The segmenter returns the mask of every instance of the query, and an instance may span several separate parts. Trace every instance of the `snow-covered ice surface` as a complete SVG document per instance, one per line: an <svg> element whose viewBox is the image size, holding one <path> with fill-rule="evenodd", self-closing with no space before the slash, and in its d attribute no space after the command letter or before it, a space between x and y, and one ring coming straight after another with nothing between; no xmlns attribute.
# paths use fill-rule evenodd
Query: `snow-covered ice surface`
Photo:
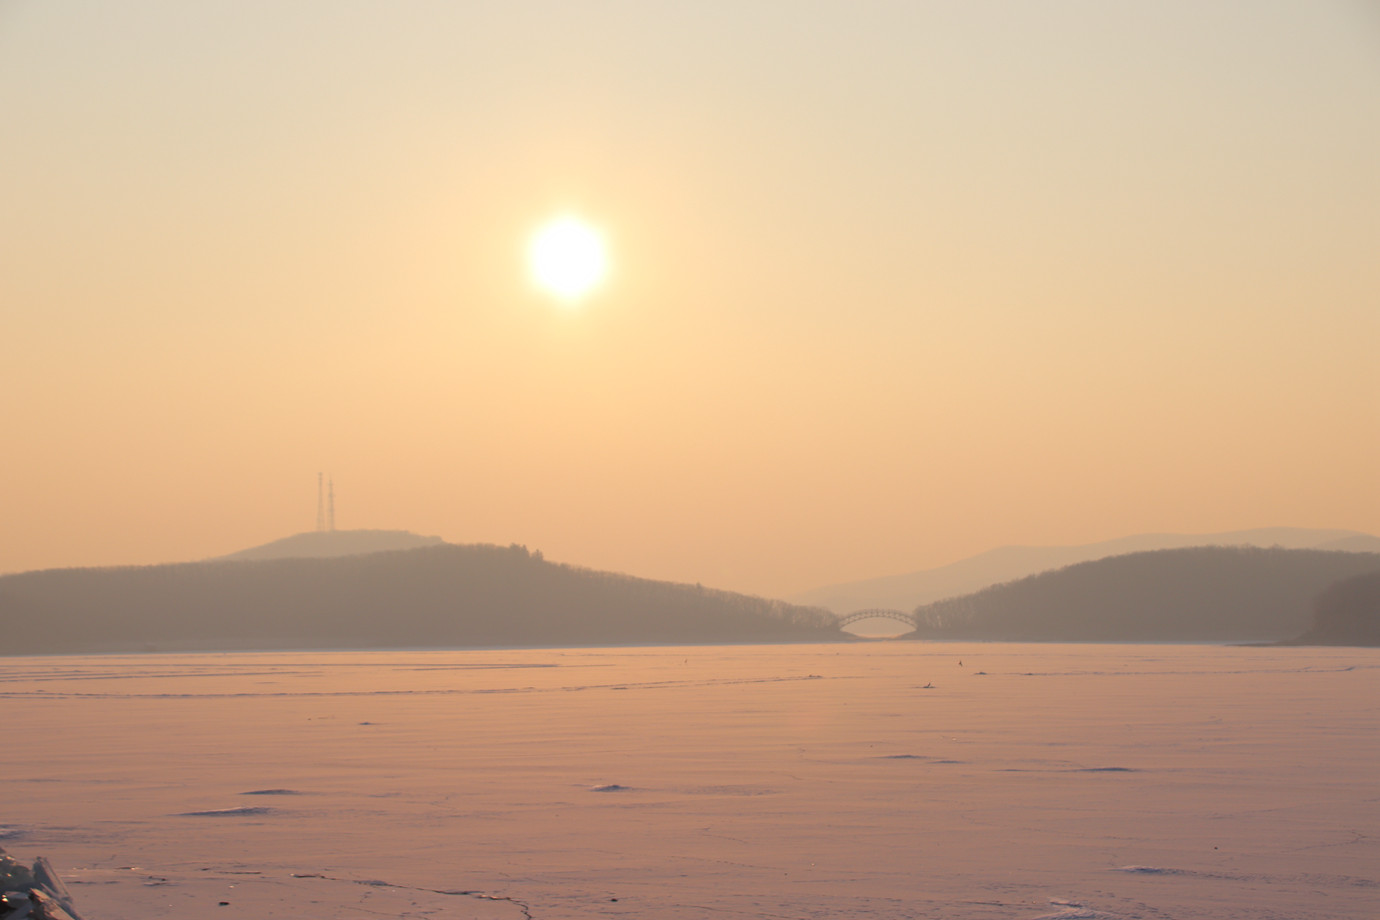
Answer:
<svg viewBox="0 0 1380 920"><path fill-rule="evenodd" d="M1380 649L900 644L552 650L214 654L0 658L0 842L18 858L50 857L88 920L275 918L871 918L1126 920L1133 918L1367 918L1380 917Z"/></svg>

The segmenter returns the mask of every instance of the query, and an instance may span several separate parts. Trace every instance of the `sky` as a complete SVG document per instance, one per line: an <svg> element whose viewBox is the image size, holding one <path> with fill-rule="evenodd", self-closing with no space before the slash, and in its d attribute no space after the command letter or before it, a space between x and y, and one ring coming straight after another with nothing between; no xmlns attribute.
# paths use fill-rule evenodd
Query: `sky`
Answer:
<svg viewBox="0 0 1380 920"><path fill-rule="evenodd" d="M220 555L315 527L317 472L334 478L339 528L405 529L462 543L521 543L555 561L774 596L947 563L1002 544L1082 544L1140 532L1217 532L1275 525L1380 531L1380 10L1365 0L1188 0L624 2L366 2L362 0L1 0L0 5L0 571L184 561ZM578 214L607 240L609 276L581 302L566 304L535 287L523 259L535 230L558 214Z"/></svg>

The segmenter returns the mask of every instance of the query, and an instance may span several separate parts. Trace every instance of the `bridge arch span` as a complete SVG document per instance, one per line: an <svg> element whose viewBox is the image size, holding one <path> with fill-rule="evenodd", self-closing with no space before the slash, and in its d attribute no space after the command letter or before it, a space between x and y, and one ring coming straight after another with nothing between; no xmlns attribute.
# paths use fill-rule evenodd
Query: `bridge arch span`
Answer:
<svg viewBox="0 0 1380 920"><path fill-rule="evenodd" d="M839 617L838 624L841 628L857 622L870 619L887 619L899 622L913 629L917 628L916 618L912 613L894 609L870 608L853 612Z"/></svg>

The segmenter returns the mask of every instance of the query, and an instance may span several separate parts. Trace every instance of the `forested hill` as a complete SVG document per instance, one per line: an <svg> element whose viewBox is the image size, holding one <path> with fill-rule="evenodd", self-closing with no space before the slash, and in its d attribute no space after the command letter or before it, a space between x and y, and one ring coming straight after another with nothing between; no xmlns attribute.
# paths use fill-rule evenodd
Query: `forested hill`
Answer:
<svg viewBox="0 0 1380 920"><path fill-rule="evenodd" d="M1315 601L1312 625L1303 635L1282 644L1299 645L1380 646L1380 566L1374 571L1347 579L1332 585L1322 592Z"/></svg>
<svg viewBox="0 0 1380 920"><path fill-rule="evenodd" d="M1020 641L1274 641L1297 636L1309 627L1315 598L1332 583L1380 568L1380 554L1297 549L1242 547L1197 547L1127 554L1066 567L916 608L918 628L911 638L953 638Z"/></svg>
<svg viewBox="0 0 1380 920"><path fill-rule="evenodd" d="M24 654L178 649L265 649L708 643L837 639L842 635L828 611L693 586L647 580L550 563L520 547L442 545L338 558L222 561L126 568L48 570L0 577L0 654Z"/></svg>

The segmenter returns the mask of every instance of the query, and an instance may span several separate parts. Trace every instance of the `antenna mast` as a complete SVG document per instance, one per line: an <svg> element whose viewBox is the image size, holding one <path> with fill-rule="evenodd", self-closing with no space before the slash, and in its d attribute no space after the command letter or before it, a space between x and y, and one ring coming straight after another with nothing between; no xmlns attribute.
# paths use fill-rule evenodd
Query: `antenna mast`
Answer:
<svg viewBox="0 0 1380 920"><path fill-rule="evenodd" d="M323 473L318 472L318 502L315 531L320 532L325 531L325 515Z"/></svg>

